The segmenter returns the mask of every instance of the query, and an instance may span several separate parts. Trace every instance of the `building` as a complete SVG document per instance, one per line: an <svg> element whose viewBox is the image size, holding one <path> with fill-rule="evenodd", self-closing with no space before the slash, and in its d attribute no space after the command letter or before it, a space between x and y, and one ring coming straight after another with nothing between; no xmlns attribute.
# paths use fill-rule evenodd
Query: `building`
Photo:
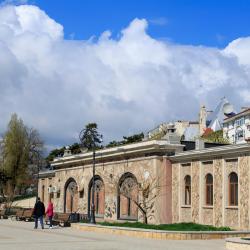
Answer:
<svg viewBox="0 0 250 250"><path fill-rule="evenodd" d="M171 122L166 122L161 124L155 128L146 133L146 139L163 139L167 140L171 142L177 142L179 143L181 139L190 140L194 140L197 135L199 135L199 122L195 121L191 121L177 120L179 121Z"/></svg>
<svg viewBox="0 0 250 250"><path fill-rule="evenodd" d="M100 220L114 221L115 220L143 220L142 214L133 201L140 202L142 198L141 188L145 185L151 185L149 196L151 196L150 211L148 211L148 223L171 223L172 219L171 194L171 164L167 159L167 155L172 155L183 150L184 145L178 144L171 144L164 140L153 140L105 149L97 151L96 156L95 192L95 199L96 217ZM47 206L49 200L53 201L56 212L75 212L90 215L91 196L92 188L92 152L88 152L76 155L71 155L67 152L66 156L54 160L51 165L53 169L39 173L39 195ZM129 196L124 196L121 189L130 187Z"/></svg>
<svg viewBox="0 0 250 250"><path fill-rule="evenodd" d="M231 145L183 152L167 158L172 162L172 223L183 222L192 222L204 224L208 224L218 226L228 226L235 229L250 229L250 214L249 210L250 198L250 144L242 144L238 145Z"/></svg>
<svg viewBox="0 0 250 250"><path fill-rule="evenodd" d="M250 229L250 143L238 143L227 145L205 142L200 139L193 141L181 140L179 133L183 133L189 127L190 123L170 123L151 132L151 139L136 143L98 150L96 154L96 170L94 178L95 188L95 212L97 220L114 221L143 221L145 215L139 208L138 204L149 201L147 215L148 223L157 224L185 222L192 222L217 226L225 226L241 230ZM46 205L50 199L54 202L56 212L80 213L90 216L93 178L93 169L92 152L86 152L71 156L70 150L67 148L63 157L55 159L51 164L51 169L39 173L39 195ZM246 109L238 114L234 114L232 106L224 100L218 107L212 116L209 124L221 126L221 116L226 115L223 131L230 138L237 138L236 142L241 138L249 142L249 123L250 109ZM208 126L207 112L203 106L198 125ZM244 131L243 136L237 131ZM202 128L198 127L198 134Z"/></svg>
<svg viewBox="0 0 250 250"><path fill-rule="evenodd" d="M250 198L250 144L239 144L219 146L215 145L207 145L207 148L202 148L201 143L197 149L184 151L185 145L177 144L171 144L165 140L152 140L98 151L96 158L95 195L96 216L99 220L114 221L130 220L137 221L143 221L143 215L133 201L142 202L142 193L140 188L144 185L151 184L155 180L157 184L156 191L150 192L150 210L147 214L149 223L161 223L191 222L221 226L227 226L237 229L250 229L250 214L249 210ZM48 170L39 174L39 195L46 205L50 199L54 202L56 212L76 212L90 215L90 210L92 186L92 153L87 152L76 155L68 155L57 159L52 162L53 170ZM130 186L130 195L125 197L120 190Z"/></svg>
<svg viewBox="0 0 250 250"><path fill-rule="evenodd" d="M250 108L242 108L241 112L225 119L223 125L223 136L231 142L229 143L237 143L235 144L246 143L249 139L250 141Z"/></svg>

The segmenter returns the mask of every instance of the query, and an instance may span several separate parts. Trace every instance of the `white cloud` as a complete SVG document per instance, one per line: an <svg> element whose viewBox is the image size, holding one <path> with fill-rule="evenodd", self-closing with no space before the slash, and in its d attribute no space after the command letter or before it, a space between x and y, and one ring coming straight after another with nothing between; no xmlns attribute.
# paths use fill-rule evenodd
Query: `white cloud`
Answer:
<svg viewBox="0 0 250 250"><path fill-rule="evenodd" d="M19 5L28 4L29 0L5 0L1 2L0 5L0 6L11 5Z"/></svg>
<svg viewBox="0 0 250 250"><path fill-rule="evenodd" d="M122 31L119 40L112 39L109 31L105 31L96 42L91 39L87 41L65 40L63 34L63 27L50 18L41 10L35 6L24 5L20 6L5 6L0 9L0 133L4 132L11 113L16 112L27 122L40 130L47 143L51 145L67 144L78 139L78 132L88 122L94 121L98 123L106 141L154 127L157 123L168 120L181 119L196 119L198 110L202 102L213 108L221 97L226 96L231 100L239 105L247 105L250 82L249 56L250 46L249 38L241 38L231 43L223 50L208 47L179 45L154 39L147 34L146 30L148 24L146 20L135 19Z"/></svg>

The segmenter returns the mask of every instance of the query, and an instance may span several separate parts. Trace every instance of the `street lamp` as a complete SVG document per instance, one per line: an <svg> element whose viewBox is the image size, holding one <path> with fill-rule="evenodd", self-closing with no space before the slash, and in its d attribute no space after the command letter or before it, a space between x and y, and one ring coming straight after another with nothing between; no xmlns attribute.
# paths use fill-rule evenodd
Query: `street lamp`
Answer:
<svg viewBox="0 0 250 250"><path fill-rule="evenodd" d="M39 183L39 174L40 170L39 163L37 163L37 184L36 182L37 186L36 197L36 201L38 201L38 197Z"/></svg>
<svg viewBox="0 0 250 250"><path fill-rule="evenodd" d="M95 196L95 155L96 157L95 149L95 145L94 143L93 152L93 160L92 177L92 191L91 196L92 194L91 201L91 212L90 223L95 224L96 224L95 217L95 204L94 200Z"/></svg>
<svg viewBox="0 0 250 250"><path fill-rule="evenodd" d="M91 195L90 214L90 223L94 224L96 223L95 218L95 201L94 203L95 197L95 173L96 149L97 145L101 143L102 141L102 135L98 133L97 128L97 124L95 123L90 123L85 126L85 128L80 132L79 137L80 141L83 148L86 148L93 151L93 158L92 165L93 163L92 174L92 191Z"/></svg>

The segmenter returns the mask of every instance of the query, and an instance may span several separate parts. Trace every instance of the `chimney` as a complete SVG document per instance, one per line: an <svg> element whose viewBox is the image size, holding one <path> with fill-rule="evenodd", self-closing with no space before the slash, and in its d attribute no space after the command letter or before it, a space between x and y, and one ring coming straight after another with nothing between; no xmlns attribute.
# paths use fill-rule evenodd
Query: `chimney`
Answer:
<svg viewBox="0 0 250 250"><path fill-rule="evenodd" d="M196 139L195 142L195 150L201 150L205 148L205 143L203 139Z"/></svg>
<svg viewBox="0 0 250 250"><path fill-rule="evenodd" d="M199 118L199 130L200 136L203 135L204 132L206 128L206 119L207 113L205 105L202 105L200 109Z"/></svg>

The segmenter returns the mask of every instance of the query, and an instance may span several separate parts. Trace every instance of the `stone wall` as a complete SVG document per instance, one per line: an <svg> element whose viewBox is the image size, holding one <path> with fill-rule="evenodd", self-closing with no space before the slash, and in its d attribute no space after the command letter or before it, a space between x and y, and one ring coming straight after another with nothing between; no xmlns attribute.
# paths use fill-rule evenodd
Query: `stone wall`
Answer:
<svg viewBox="0 0 250 250"><path fill-rule="evenodd" d="M199 161L193 161L191 167L191 199L192 221L196 223L199 223L200 203L200 163Z"/></svg>
<svg viewBox="0 0 250 250"><path fill-rule="evenodd" d="M222 185L223 181L223 170L222 163L223 165L222 159L216 159L215 158L213 168L214 166L214 177L213 175L214 183L214 189L213 187L214 193L214 225L217 226L222 226L223 224L223 207L224 209L223 202L223 189Z"/></svg>
<svg viewBox="0 0 250 250"><path fill-rule="evenodd" d="M249 225L249 190L250 192L249 186L250 182L249 171L249 157L244 155L243 156L239 158L239 178L240 176L239 183L239 192L240 196L239 203L239 207L240 215L239 213L240 219L240 228L244 229L248 229Z"/></svg>
<svg viewBox="0 0 250 250"><path fill-rule="evenodd" d="M173 223L178 223L180 219L180 164L178 163L172 165L172 219Z"/></svg>
<svg viewBox="0 0 250 250"><path fill-rule="evenodd" d="M250 203L250 158L249 154L239 154L237 155L232 155L231 158L225 157L218 157L202 159L191 161L191 168L190 165L190 159L187 161L175 162L172 166L172 206L173 222L187 222L191 221L197 223L214 225L219 227L222 226L228 226L234 229L242 229L240 230L250 229L250 215L249 211ZM238 206L233 206L229 204L229 174L235 172L238 176ZM213 175L213 205L206 205L206 185L205 178L208 173ZM184 206L184 177L187 175L191 175L191 206Z"/></svg>
<svg viewBox="0 0 250 250"><path fill-rule="evenodd" d="M153 187L150 191L150 198L154 197L151 202L152 208L148 212L148 223L171 223L172 219L171 198L171 190L172 186L171 181L171 167L169 167L169 163L161 157L156 156L154 157L150 157L138 158L130 160L120 160L120 161L96 164L96 175L102 179L105 187L104 208L104 215L102 219L109 221L117 220L118 216L118 203L117 205L118 188L119 182L122 176L127 173L134 175L139 185L145 185L150 182ZM78 189L78 205L75 212L79 212L87 215L89 211L89 185L92 178L92 165L85 165L81 166L72 166L69 168L64 168L55 170L55 177L49 178L39 178L39 195L42 196L42 186L45 186L44 200L46 207L49 200L48 187L51 185L57 187L60 191L60 195L54 193L54 198L52 199L56 211L61 212L65 212L65 185L69 179L73 179L77 183ZM142 213L138 210L138 220L142 222ZM80 199L80 191L83 192L83 197ZM141 199L141 193L139 193L139 202Z"/></svg>

